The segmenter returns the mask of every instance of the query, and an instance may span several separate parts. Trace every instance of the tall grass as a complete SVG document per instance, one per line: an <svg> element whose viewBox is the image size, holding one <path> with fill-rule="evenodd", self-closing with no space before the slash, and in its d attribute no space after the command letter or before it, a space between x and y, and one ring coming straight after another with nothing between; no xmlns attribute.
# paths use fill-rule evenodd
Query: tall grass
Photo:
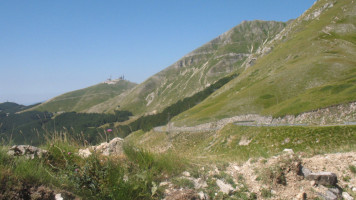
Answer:
<svg viewBox="0 0 356 200"><path fill-rule="evenodd" d="M83 159L77 153L79 148L85 147L65 133L54 133L47 139L47 143L40 148L48 150L46 157L29 160L22 157L13 157L6 154L7 148L1 148L0 153L0 196L4 195L8 198L14 198L10 195L27 191L24 185L28 188L42 185L52 188L56 188L65 190L85 199L158 199L162 198L162 189L158 186L160 182L171 176L181 173L187 165L187 162L183 159L178 158L172 154L165 154L159 155L128 145L124 146L126 157L105 157L101 155L93 153L90 157ZM25 199L31 194L27 193L22 195Z"/></svg>

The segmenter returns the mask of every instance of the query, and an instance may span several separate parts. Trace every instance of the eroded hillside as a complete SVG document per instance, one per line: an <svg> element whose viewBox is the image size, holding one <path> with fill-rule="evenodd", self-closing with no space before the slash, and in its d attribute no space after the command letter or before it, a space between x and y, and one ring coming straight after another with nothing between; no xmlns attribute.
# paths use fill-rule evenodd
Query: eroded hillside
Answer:
<svg viewBox="0 0 356 200"><path fill-rule="evenodd" d="M292 22L278 35L255 54L248 59L254 60L255 64L246 68L238 77L216 92L200 104L173 119L176 125L192 125L238 115L251 114L271 115L276 117L290 114L294 115L313 110L338 104L356 101L356 64L355 60L356 54L356 2L350 1L319 0L300 17ZM270 52L269 55L262 52Z"/></svg>
<svg viewBox="0 0 356 200"><path fill-rule="evenodd" d="M199 48L188 54L172 65L160 72L156 74L134 88L129 94L121 95L93 107L89 110L94 112L109 111L115 109L119 105L121 109L130 111L136 114L153 113L162 111L164 108L184 98L192 95L200 91L221 78L231 73L240 70L241 66L251 54L255 53L258 48L269 41L285 27L286 23L282 22L266 21L244 21L239 25L230 30Z"/></svg>

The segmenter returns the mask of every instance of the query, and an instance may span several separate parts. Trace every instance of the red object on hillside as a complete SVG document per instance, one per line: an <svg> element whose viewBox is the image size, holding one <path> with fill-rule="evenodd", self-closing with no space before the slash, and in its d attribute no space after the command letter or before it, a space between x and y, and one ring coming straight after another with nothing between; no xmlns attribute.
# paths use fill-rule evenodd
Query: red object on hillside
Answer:
<svg viewBox="0 0 356 200"><path fill-rule="evenodd" d="M112 132L112 129L107 129L107 132Z"/></svg>

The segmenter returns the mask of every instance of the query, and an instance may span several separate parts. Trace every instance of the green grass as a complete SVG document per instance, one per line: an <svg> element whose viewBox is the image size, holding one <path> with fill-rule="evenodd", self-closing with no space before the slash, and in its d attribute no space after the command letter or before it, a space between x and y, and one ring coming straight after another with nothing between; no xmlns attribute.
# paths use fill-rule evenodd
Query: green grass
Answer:
<svg viewBox="0 0 356 200"><path fill-rule="evenodd" d="M36 188L40 186L44 186L48 188L64 190L86 199L162 199L162 188L158 186L160 182L172 176L178 175L188 166L186 161L173 154L156 154L127 145L125 147L126 157L105 157L95 154L85 159L81 158L77 154L78 149L84 147L70 141L56 140L41 147L48 150L47 156L32 160L28 160L23 157L12 157L7 155L6 151L7 147L3 146L0 151L0 198L13 199L15 194L19 194L23 198L30 198L31 192L28 188Z"/></svg>
<svg viewBox="0 0 356 200"><path fill-rule="evenodd" d="M246 160L252 157L268 157L276 154L287 148L291 148L296 152L303 152L311 154L352 150L355 146L356 142L355 132L356 134L356 126L342 126L320 127L245 127L233 125L227 125L220 133L220 137L216 140L216 144L210 148L210 151L219 154L225 154L227 158L232 158L234 154L241 159ZM246 146L237 145L242 138L246 138L252 141Z"/></svg>
<svg viewBox="0 0 356 200"><path fill-rule="evenodd" d="M216 92L200 104L172 119L176 126L188 126L217 120L226 117L253 113L278 117L290 114L295 115L320 108L356 101L356 86L355 81L356 71L355 52L356 36L355 32L339 32L337 26L332 23L336 15L339 20L344 20L339 24L349 24L356 25L356 15L346 15L342 8L347 7L350 12L356 6L349 1L343 1L336 4L321 15L318 20L307 21L297 20L289 24L290 30L284 40L274 42L274 47L270 54L258 59L255 65L248 68L238 77ZM322 31L326 26L335 27L328 35ZM323 6L324 1L318 1L314 8Z"/></svg>
<svg viewBox="0 0 356 200"><path fill-rule="evenodd" d="M194 187L194 182L193 182L190 180L186 178L176 178L172 180L172 183L178 188L186 188L193 189Z"/></svg>
<svg viewBox="0 0 356 200"><path fill-rule="evenodd" d="M176 187L194 188L193 183L187 178L180 177L183 171L189 171L195 177L202 178L207 181L208 186L205 190L206 193L214 196L218 190L215 179L220 179L234 186L236 184L231 176L224 172L229 162L243 162L251 158L277 156L284 148L291 148L296 152L303 152L308 155L323 153L346 151L354 151L356 144L356 126L299 127L248 127L229 124L220 131L205 133L162 133L138 131L127 137L124 146L125 157L105 157L95 154L86 159L80 158L76 153L82 146L69 140L59 139L53 141L42 147L49 151L49 155L41 159L27 160L23 158L14 158L7 155L5 149L0 150L0 194L8 195L23 190L22 182L32 186L44 185L49 188L55 188L65 190L87 199L161 199L165 188L158 185L163 181L171 180ZM250 192L243 186L230 197L237 199L255 199L256 194ZM277 183L283 175L284 166L291 162L280 162L276 168L271 168L268 174L275 178ZM207 176L208 168L201 171L201 166L209 166L214 164L221 172L213 177ZM247 146L238 145L241 139L252 140ZM238 178L239 185L244 185L244 178ZM223 194L219 193L216 198L228 198ZM350 170L355 171L353 165Z"/></svg>
<svg viewBox="0 0 356 200"><path fill-rule="evenodd" d="M167 149L166 152L173 152L178 155L183 155L194 163L216 162L221 164L232 161L243 162L250 158L263 157L267 158L274 155L278 154L287 148L291 148L296 152L304 152L310 155L334 152L352 151L356 145L356 126L336 126L314 127L252 127L240 126L229 124L222 129L216 132L180 133L164 133L149 131L151 132L135 132L125 139L140 147L154 151L160 149ZM250 140L249 144L244 146L238 144L242 140ZM172 146L168 149L164 147Z"/></svg>
<svg viewBox="0 0 356 200"><path fill-rule="evenodd" d="M30 109L33 110L46 111L53 112L58 112L62 111L67 112L73 111L80 112L86 111L92 107L108 100L134 87L137 84L127 81L120 80L117 84L110 85L103 83L99 84L86 88L66 93L62 95L56 97L44 103L34 107Z"/></svg>

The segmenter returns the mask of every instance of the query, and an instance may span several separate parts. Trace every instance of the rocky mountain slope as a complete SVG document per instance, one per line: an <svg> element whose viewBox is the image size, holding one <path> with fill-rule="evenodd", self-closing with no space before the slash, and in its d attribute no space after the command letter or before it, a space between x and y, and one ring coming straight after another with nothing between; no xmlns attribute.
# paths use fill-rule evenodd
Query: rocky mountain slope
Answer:
<svg viewBox="0 0 356 200"><path fill-rule="evenodd" d="M39 105L32 108L31 110L45 111L54 112L69 112L73 111L78 112L86 112L90 108L95 105L96 105L116 96L128 91L138 84L124 80L118 79L116 80L112 80L102 83L86 88L66 93L49 100Z"/></svg>
<svg viewBox="0 0 356 200"><path fill-rule="evenodd" d="M324 107L356 101L356 63L355 59L356 55L356 3L352 1L319 0L301 16L292 22L272 40L264 45L248 58L245 63L246 69L238 77L216 92L203 102L191 109L179 115L171 121L180 126L197 124L221 119L238 115L251 114L270 115L277 117L290 114L294 115Z"/></svg>
<svg viewBox="0 0 356 200"><path fill-rule="evenodd" d="M162 111L166 107L186 97L193 95L223 77L231 73L240 70L242 65L251 54L255 53L259 47L271 40L287 25L283 22L267 21L244 21L244 22L197 49L188 54L172 65L149 78L144 82L135 87L131 92L125 95L119 95L114 98L92 107L89 111L94 112L108 112L120 106L120 109L128 110L136 114L153 113Z"/></svg>

